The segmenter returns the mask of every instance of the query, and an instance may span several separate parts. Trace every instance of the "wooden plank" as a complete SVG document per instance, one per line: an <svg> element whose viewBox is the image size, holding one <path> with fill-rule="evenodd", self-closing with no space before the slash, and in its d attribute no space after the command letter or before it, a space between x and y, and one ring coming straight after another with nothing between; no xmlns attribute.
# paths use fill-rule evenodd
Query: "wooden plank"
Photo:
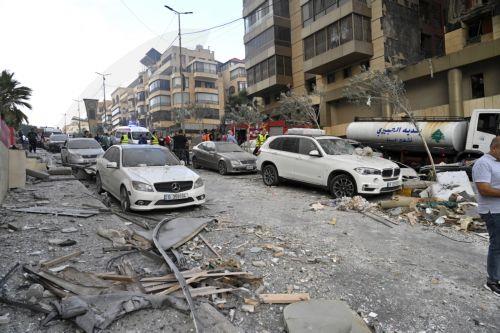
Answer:
<svg viewBox="0 0 500 333"><path fill-rule="evenodd" d="M293 303L301 301L305 301L310 300L310 298L309 293L297 293L295 294L260 294L259 297L262 301L263 302L269 304L286 304Z"/></svg>
<svg viewBox="0 0 500 333"><path fill-rule="evenodd" d="M201 233L198 235L200 238L207 246L218 258L222 258L221 256L209 242L205 239Z"/></svg>
<svg viewBox="0 0 500 333"><path fill-rule="evenodd" d="M41 267L45 268L49 268L60 264L66 261L76 257L79 256L84 253L83 251L79 250L68 254L51 260L45 261L40 263Z"/></svg>
<svg viewBox="0 0 500 333"><path fill-rule="evenodd" d="M173 286L166 290L159 293L157 294L162 295L167 295L177 290L181 289L181 288L180 284L175 284L177 285ZM204 272L202 272L186 280L186 285L188 285L191 283L195 282L200 278L207 274Z"/></svg>
<svg viewBox="0 0 500 333"><path fill-rule="evenodd" d="M218 294L227 292L231 292L237 290L239 289L237 288L230 288L220 289L216 287L202 287L200 288L191 288L190 291L192 297L209 296L207 295Z"/></svg>
<svg viewBox="0 0 500 333"><path fill-rule="evenodd" d="M210 273L204 272L207 274L203 275L207 278L212 277L238 276L250 275L250 273L246 272L232 272L214 273ZM165 276L157 277L144 278L139 281L143 282L165 282L176 281L175 277L171 274ZM185 278L193 277L200 272L186 273L182 273Z"/></svg>
<svg viewBox="0 0 500 333"><path fill-rule="evenodd" d="M178 283L161 283L163 284L158 284L154 286L147 287L143 285L147 293L150 293L158 291L167 289L173 286L178 285Z"/></svg>
<svg viewBox="0 0 500 333"><path fill-rule="evenodd" d="M98 277L104 280L108 280L122 282L127 282L131 283L135 282L135 281L134 277L126 275L122 275L111 273L103 273L99 274L96 274Z"/></svg>

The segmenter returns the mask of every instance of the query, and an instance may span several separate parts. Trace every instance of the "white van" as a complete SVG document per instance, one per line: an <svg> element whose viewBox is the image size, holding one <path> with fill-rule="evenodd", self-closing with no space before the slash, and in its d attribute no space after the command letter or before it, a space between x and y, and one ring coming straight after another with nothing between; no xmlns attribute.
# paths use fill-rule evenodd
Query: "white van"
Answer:
<svg viewBox="0 0 500 333"><path fill-rule="evenodd" d="M129 139L129 144L138 144L141 135L145 136L149 145L151 138L151 134L147 128L136 126L119 126L114 132L112 139L112 144L119 144L121 137L125 134L127 134Z"/></svg>

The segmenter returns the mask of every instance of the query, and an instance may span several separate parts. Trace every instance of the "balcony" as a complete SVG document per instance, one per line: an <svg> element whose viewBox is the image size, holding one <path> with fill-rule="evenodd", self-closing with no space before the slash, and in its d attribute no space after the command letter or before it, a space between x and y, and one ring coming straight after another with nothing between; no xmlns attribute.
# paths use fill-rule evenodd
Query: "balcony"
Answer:
<svg viewBox="0 0 500 333"><path fill-rule="evenodd" d="M350 64L370 58L373 54L373 45L369 42L354 40L348 42L304 61L303 67L305 72L315 74L323 74L329 71L337 70Z"/></svg>
<svg viewBox="0 0 500 333"><path fill-rule="evenodd" d="M196 78L207 79L212 80L216 80L218 79L218 75L216 71L194 71L193 75L195 79Z"/></svg>

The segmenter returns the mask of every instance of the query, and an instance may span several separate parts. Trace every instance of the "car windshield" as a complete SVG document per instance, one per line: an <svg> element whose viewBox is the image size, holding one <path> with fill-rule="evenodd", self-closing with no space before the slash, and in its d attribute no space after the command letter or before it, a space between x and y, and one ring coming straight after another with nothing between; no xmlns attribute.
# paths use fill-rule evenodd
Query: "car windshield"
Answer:
<svg viewBox="0 0 500 333"><path fill-rule="evenodd" d="M217 152L223 153L236 152L242 152L243 150L237 145L233 143L225 142L217 142L216 144L215 142Z"/></svg>
<svg viewBox="0 0 500 333"><path fill-rule="evenodd" d="M142 134L143 135L147 140L151 139L151 133L149 132L131 132L132 138L135 140L139 140Z"/></svg>
<svg viewBox="0 0 500 333"><path fill-rule="evenodd" d="M67 135L63 134L58 134L54 135L55 134L51 135L50 140L55 141L64 141L68 139Z"/></svg>
<svg viewBox="0 0 500 333"><path fill-rule="evenodd" d="M72 140L68 142L68 148L71 149L96 149L101 148L101 147L97 141L93 139L75 139L77 140Z"/></svg>
<svg viewBox="0 0 500 333"><path fill-rule="evenodd" d="M325 152L326 154L331 155L336 155L351 154L355 151L353 150L356 148L346 141L341 139L318 139L317 141Z"/></svg>
<svg viewBox="0 0 500 333"><path fill-rule="evenodd" d="M151 148L143 148L139 149L123 149L123 167L136 167L155 166L176 165L180 164L179 160L167 149Z"/></svg>

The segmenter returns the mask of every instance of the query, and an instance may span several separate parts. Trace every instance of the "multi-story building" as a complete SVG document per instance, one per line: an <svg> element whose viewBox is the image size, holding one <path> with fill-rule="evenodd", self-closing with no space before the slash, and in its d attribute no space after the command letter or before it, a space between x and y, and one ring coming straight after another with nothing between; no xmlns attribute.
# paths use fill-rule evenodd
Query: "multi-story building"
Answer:
<svg viewBox="0 0 500 333"><path fill-rule="evenodd" d="M107 124L111 124L111 111L112 101L110 100L106 100L106 111L105 113L104 106L104 102L98 102L98 107L96 116L98 121L98 125L100 125L104 128L106 128L110 125Z"/></svg>
<svg viewBox="0 0 500 333"><path fill-rule="evenodd" d="M234 84L235 92L246 87L244 75L244 65L241 60L234 59L228 67L227 84L224 83L223 75L219 72L220 63L214 59L214 52L199 46L192 50L183 47L180 53L178 47L172 46L162 54L154 49L150 50L140 62L147 68L140 72L135 80L126 88L117 88L112 94L112 120L113 126L124 125L132 123L158 130L164 130L170 132L180 128L181 119L177 115L182 114L181 109L196 109L197 117L191 117L182 121L182 125L186 132L197 133L201 130L215 128L219 125L224 113L224 103L225 89ZM179 60L182 64L182 76L179 70Z"/></svg>
<svg viewBox="0 0 500 333"><path fill-rule="evenodd" d="M243 0L243 14L245 18L245 43L248 92L251 97L262 97L267 110L275 108L280 92L291 89L300 94L306 94L315 88L321 92L321 98L317 97L315 101L320 107L320 124L333 134L344 135L347 124L357 116L390 116L390 108L384 105L363 108L350 103L343 97L343 90L350 77L368 68L396 73L404 82L411 105L417 115L468 116L473 108L500 108L500 22L500 3L496 0L476 0L472 1L452 0L292 0Z"/></svg>
<svg viewBox="0 0 500 333"><path fill-rule="evenodd" d="M222 80L224 87L224 91L226 98L234 94L237 94L241 91L246 90L247 84L245 64L244 60L242 60L235 58L233 58L220 65L219 70Z"/></svg>

